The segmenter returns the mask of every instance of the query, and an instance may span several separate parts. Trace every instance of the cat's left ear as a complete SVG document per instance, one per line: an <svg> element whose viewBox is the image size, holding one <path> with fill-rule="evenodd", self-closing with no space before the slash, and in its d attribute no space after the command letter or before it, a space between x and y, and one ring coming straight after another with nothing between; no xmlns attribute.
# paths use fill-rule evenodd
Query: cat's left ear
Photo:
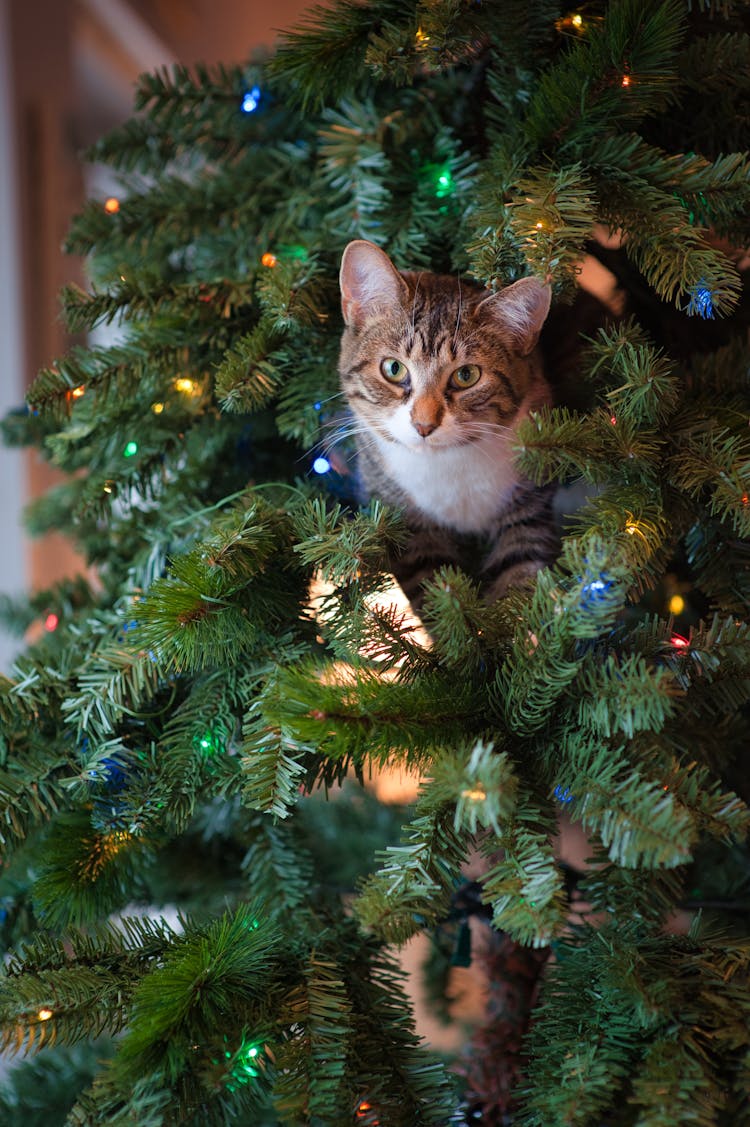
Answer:
<svg viewBox="0 0 750 1127"><path fill-rule="evenodd" d="M342 259L340 273L340 282L343 317L347 325L359 328L366 318L376 312L401 306L408 293L407 285L385 252L376 245L365 240L355 240L346 246Z"/></svg>
<svg viewBox="0 0 750 1127"><path fill-rule="evenodd" d="M527 277L516 282L485 299L477 306L475 315L490 316L502 324L512 335L514 348L522 355L526 355L535 347L544 322L549 311L551 299L551 288L534 277Z"/></svg>

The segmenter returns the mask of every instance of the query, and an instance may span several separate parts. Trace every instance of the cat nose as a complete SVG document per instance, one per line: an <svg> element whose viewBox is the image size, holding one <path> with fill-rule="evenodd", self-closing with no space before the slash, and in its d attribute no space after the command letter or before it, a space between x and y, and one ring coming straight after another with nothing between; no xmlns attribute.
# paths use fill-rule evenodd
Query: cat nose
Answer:
<svg viewBox="0 0 750 1127"><path fill-rule="evenodd" d="M437 422L420 422L413 419L413 426L421 437L426 437L434 431L437 427Z"/></svg>

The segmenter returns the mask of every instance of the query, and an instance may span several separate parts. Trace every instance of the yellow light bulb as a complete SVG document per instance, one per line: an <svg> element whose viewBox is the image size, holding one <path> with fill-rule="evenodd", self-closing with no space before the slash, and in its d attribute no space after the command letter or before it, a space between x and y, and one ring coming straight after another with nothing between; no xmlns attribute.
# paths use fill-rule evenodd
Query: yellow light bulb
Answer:
<svg viewBox="0 0 750 1127"><path fill-rule="evenodd" d="M43 1008L39 1010L37 1016L38 1020L42 1021L46 1021L52 1018L53 1014L53 1011L47 1008Z"/></svg>
<svg viewBox="0 0 750 1127"><path fill-rule="evenodd" d="M185 394L192 394L195 388L195 384L193 380L189 378L177 378L174 385L177 390Z"/></svg>
<svg viewBox="0 0 750 1127"><path fill-rule="evenodd" d="M678 615L681 614L685 607L685 600L680 594L674 594L669 601L669 612L674 615Z"/></svg>
<svg viewBox="0 0 750 1127"><path fill-rule="evenodd" d="M583 23L583 18L580 13L575 13L571 18L571 23L577 28L582 27Z"/></svg>
<svg viewBox="0 0 750 1127"><path fill-rule="evenodd" d="M463 791L461 796L475 802L485 800L487 796L486 791L480 787L476 787L471 789L466 789Z"/></svg>
<svg viewBox="0 0 750 1127"><path fill-rule="evenodd" d="M629 521L626 524L625 529L628 534L633 535L638 531L638 527L636 523Z"/></svg>
<svg viewBox="0 0 750 1127"><path fill-rule="evenodd" d="M163 411L165 406L163 402L157 402L153 403L151 409L154 414L161 414Z"/></svg>

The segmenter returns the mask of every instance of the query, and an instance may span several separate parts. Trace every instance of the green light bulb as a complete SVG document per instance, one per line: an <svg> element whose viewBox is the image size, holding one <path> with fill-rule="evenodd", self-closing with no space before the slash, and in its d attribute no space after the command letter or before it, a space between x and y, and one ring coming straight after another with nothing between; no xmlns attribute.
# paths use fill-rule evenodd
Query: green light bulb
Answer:
<svg viewBox="0 0 750 1127"><path fill-rule="evenodd" d="M438 174L436 182L436 197L442 198L450 194L454 186L453 178L449 169L444 169Z"/></svg>
<svg viewBox="0 0 750 1127"><path fill-rule="evenodd" d="M138 446L136 442L130 440L127 444L123 452L125 457L131 457L135 455L138 450Z"/></svg>

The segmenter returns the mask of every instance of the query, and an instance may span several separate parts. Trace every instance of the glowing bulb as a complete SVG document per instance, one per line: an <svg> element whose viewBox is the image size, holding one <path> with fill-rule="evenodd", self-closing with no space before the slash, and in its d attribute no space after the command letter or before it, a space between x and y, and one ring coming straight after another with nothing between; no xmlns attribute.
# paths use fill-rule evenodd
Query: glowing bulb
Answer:
<svg viewBox="0 0 750 1127"><path fill-rule="evenodd" d="M261 91L258 86L254 86L251 90L245 92L242 99L241 108L244 113L252 113L256 111L260 103L261 95Z"/></svg>
<svg viewBox="0 0 750 1127"><path fill-rule="evenodd" d="M610 417L610 421L611 425L615 426L617 424L617 420L615 415L611 415Z"/></svg>
<svg viewBox="0 0 750 1127"><path fill-rule="evenodd" d="M485 800L487 796L486 791L480 787L469 789L462 791L462 797L476 802Z"/></svg>
<svg viewBox="0 0 750 1127"><path fill-rule="evenodd" d="M453 190L453 178L450 169L445 169L437 175L435 192L438 198L446 197Z"/></svg>
<svg viewBox="0 0 750 1127"><path fill-rule="evenodd" d="M104 210L109 214L114 214L118 212L120 208L120 201L115 197L108 197L104 204Z"/></svg>
<svg viewBox="0 0 750 1127"><path fill-rule="evenodd" d="M627 74L622 76L621 85L624 87L628 87L631 83L631 79Z"/></svg>
<svg viewBox="0 0 750 1127"><path fill-rule="evenodd" d="M331 467L330 462L324 457L317 457L313 463L312 468L314 472L321 475L327 473Z"/></svg>
<svg viewBox="0 0 750 1127"><path fill-rule="evenodd" d="M741 500L743 505L746 506L750 503L750 500L747 493L743 493Z"/></svg>
<svg viewBox="0 0 750 1127"><path fill-rule="evenodd" d="M157 402L152 405L151 409L154 414L160 414L164 411L165 405L163 402Z"/></svg>
<svg viewBox="0 0 750 1127"><path fill-rule="evenodd" d="M49 613L45 619L45 629L50 632L52 632L56 630L59 624L59 617L53 613Z"/></svg>
<svg viewBox="0 0 750 1127"><path fill-rule="evenodd" d="M74 399L78 399L82 397L85 393L85 385L79 385L71 390L71 397Z"/></svg>
<svg viewBox="0 0 750 1127"><path fill-rule="evenodd" d="M583 18L580 13L575 13L571 18L571 24L577 28L581 28L583 24Z"/></svg>
<svg viewBox="0 0 750 1127"><path fill-rule="evenodd" d="M261 260L262 265L266 267L272 268L276 266L278 262L277 258L274 254L267 252L262 255Z"/></svg>
<svg viewBox="0 0 750 1127"><path fill-rule="evenodd" d="M53 1011L47 1008L43 1008L39 1010L37 1016L38 1020L43 1021L47 1021L53 1017Z"/></svg>
<svg viewBox="0 0 750 1127"><path fill-rule="evenodd" d="M625 524L625 529L628 534L633 535L638 531L637 523L629 521Z"/></svg>
<svg viewBox="0 0 750 1127"><path fill-rule="evenodd" d="M113 484L110 482L106 482L103 487L103 491L108 494L111 494L113 491Z"/></svg>
<svg viewBox="0 0 750 1127"><path fill-rule="evenodd" d="M192 379L183 377L176 380L174 385L177 390L185 394L192 394L195 389L195 384Z"/></svg>
<svg viewBox="0 0 750 1127"><path fill-rule="evenodd" d="M670 639L670 644L676 648L681 649L689 646L689 640L679 635L673 635Z"/></svg>
<svg viewBox="0 0 750 1127"><path fill-rule="evenodd" d="M124 457L133 457L137 453L138 449L138 444L133 441L129 441L124 449L123 454Z"/></svg>
<svg viewBox="0 0 750 1127"><path fill-rule="evenodd" d="M690 301L688 307L688 314L696 314L705 319L712 319L714 314L713 296L711 290L702 282L690 289Z"/></svg>
<svg viewBox="0 0 750 1127"><path fill-rule="evenodd" d="M541 230L544 228L544 224L542 221L538 221L535 226L537 230Z"/></svg>
<svg viewBox="0 0 750 1127"><path fill-rule="evenodd" d="M678 615L681 614L685 607L685 600L681 595L677 594L672 596L669 602L669 612L674 615Z"/></svg>
<svg viewBox="0 0 750 1127"><path fill-rule="evenodd" d="M420 27L416 32L415 39L417 46L422 46L430 41L430 36L425 34Z"/></svg>

